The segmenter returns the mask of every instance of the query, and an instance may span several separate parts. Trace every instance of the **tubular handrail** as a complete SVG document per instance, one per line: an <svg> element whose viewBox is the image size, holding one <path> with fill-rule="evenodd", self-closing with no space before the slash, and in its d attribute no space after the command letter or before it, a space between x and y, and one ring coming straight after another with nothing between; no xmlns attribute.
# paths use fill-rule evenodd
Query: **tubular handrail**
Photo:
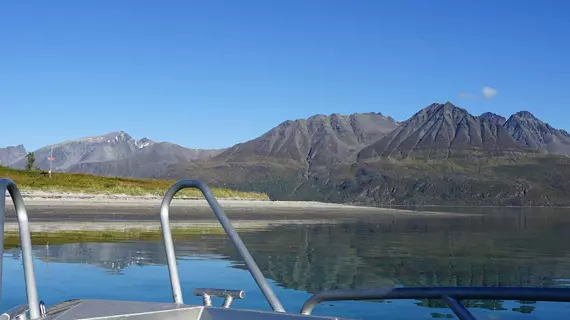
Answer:
<svg viewBox="0 0 570 320"><path fill-rule="evenodd" d="M0 320L8 320L15 319L19 316L24 314L28 311L28 307L25 303L20 305L16 306L11 309L7 311L6 311L0 315Z"/></svg>
<svg viewBox="0 0 570 320"><path fill-rule="evenodd" d="M475 319L465 306L460 303L460 300L516 300L562 302L570 302L570 288L513 287L406 287L402 288L382 288L347 290L337 290L325 291L314 294L306 301L301 310L301 314L310 315L315 307L320 303L326 301L332 301L355 300L353 301L372 300L409 299L436 299L443 300L457 316L460 320L471 320Z"/></svg>
<svg viewBox="0 0 570 320"><path fill-rule="evenodd" d="M16 211L19 228L20 239L23 256L23 263L27 300L31 319L35 319L40 318L40 314L33 260L31 238L27 213L22 196L16 184L11 179L2 178L0 181L0 267L0 295L1 297L2 269L2 258L4 251L4 222L6 214L6 190L8 191L12 199Z"/></svg>
<svg viewBox="0 0 570 320"><path fill-rule="evenodd" d="M179 191L185 188L195 188L201 191L215 215L233 244L243 259L248 269L273 310L277 312L285 312L285 310L266 280L258 266L235 230L216 199L207 185L197 180L181 180L176 183L168 190L163 198L160 211L161 226L166 253L173 297L175 303L183 304L183 300L174 249L173 241L170 228L169 215L170 204L175 194Z"/></svg>
<svg viewBox="0 0 570 320"><path fill-rule="evenodd" d="M211 297L221 297L225 298L223 303L222 308L230 308L231 304L235 298L239 299L243 299L245 296L245 292L242 290L214 289L216 288L197 288L194 290L194 294L203 298L204 302L204 306L212 306Z"/></svg>

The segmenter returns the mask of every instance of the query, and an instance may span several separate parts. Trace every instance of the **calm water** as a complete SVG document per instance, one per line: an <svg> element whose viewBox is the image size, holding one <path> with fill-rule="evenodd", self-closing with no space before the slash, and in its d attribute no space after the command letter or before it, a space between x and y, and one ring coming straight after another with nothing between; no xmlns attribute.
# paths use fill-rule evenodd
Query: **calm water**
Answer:
<svg viewBox="0 0 570 320"><path fill-rule="evenodd" d="M296 313L311 292L327 289L397 286L570 286L570 213L563 210L504 210L495 210L490 214L447 217L435 216L407 216L374 218L366 221L346 221L338 224L297 226L277 226L264 231L247 231L240 234L287 310ZM39 296L49 305L63 300L75 298L95 298L168 302L171 298L165 256L161 241L124 241L118 242L53 244L34 247ZM246 299L233 303L236 308L270 309L229 241L223 235L202 235L175 242L176 246L185 302L201 305L201 299L192 295L194 287L213 287L246 290ZM324 303L315 310L315 314L373 319L388 315L390 319L427 319L452 317L450 311L437 301L404 301ZM514 301L475 302L469 302L475 313L487 319L561 319L570 314L570 304ZM4 256L4 275L2 309L25 301L21 255L18 249L9 249Z"/></svg>

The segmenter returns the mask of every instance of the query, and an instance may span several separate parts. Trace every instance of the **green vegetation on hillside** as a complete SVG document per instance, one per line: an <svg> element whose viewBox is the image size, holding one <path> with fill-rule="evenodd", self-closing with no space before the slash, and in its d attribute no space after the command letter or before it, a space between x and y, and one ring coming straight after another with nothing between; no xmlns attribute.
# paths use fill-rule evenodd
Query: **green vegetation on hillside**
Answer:
<svg viewBox="0 0 570 320"><path fill-rule="evenodd" d="M381 205L498 205L521 206L570 206L570 166L568 157L555 155L536 156L528 155L509 158L492 157L477 159L451 159L429 160L408 159L393 163L383 160L361 164L355 168L341 168L334 176L338 177L329 190L319 190L327 195L329 201L346 201L338 191L338 185L347 194L358 195L348 200L363 203Z"/></svg>
<svg viewBox="0 0 570 320"><path fill-rule="evenodd" d="M114 194L163 196L170 187L176 181L168 180L158 180L95 176L88 174L64 173L54 172L51 179L46 176L42 175L40 171L27 171L8 168L0 166L0 178L9 178L15 181L21 190L38 190L50 192L76 192L96 194ZM267 195L263 193L259 193L238 191L222 188L211 188L214 195L219 198L236 198L259 199L268 199ZM178 193L177 196L192 197L202 197L201 192L195 189L185 189Z"/></svg>
<svg viewBox="0 0 570 320"><path fill-rule="evenodd" d="M403 159L379 158L369 159L352 164L344 164L332 165L321 170L307 171L303 164L285 166L277 161L258 162L250 161L215 163L211 162L207 165L189 164L175 176L194 176L214 186L226 186L239 190L253 190L266 193L274 200L304 200L371 205L443 205L546 206L570 206L570 157L554 155L541 155L534 153L516 153L497 156L473 153L472 157L421 159L410 157Z"/></svg>

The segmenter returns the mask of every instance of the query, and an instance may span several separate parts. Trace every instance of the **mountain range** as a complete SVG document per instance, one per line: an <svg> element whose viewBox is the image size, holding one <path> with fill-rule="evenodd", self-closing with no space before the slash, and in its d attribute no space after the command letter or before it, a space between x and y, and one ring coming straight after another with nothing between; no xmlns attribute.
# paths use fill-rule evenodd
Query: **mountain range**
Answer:
<svg viewBox="0 0 570 320"><path fill-rule="evenodd" d="M23 159L26 155L26 150L24 146L23 145L19 145L17 146L9 146L4 148L0 148L0 165L8 166L12 165L19 160Z"/></svg>
<svg viewBox="0 0 570 320"><path fill-rule="evenodd" d="M570 180L570 134L563 130L556 129L524 110L512 115L507 119L491 112L476 116L448 102L443 104L435 103L422 109L405 121L399 122L380 113L315 115L307 119L285 121L259 137L226 149L208 150L189 149L175 144L144 139L136 140L122 131L99 136L68 141L44 147L35 152L38 166L43 169L49 167L48 157L53 153L53 167L55 171L79 172L117 176L176 179L197 178L215 186L266 192L274 199L313 200L378 205L465 204L522 205L556 205L569 204ZM25 148L17 147L0 148L0 164L20 168L25 166Z"/></svg>
<svg viewBox="0 0 570 320"><path fill-rule="evenodd" d="M52 170L67 172L86 172L98 174L121 176L140 176L151 177L160 168L169 164L179 163L212 157L223 151L223 149L215 150L190 149L168 142L156 142L146 138L136 140L123 131L118 131L99 136L89 137L66 141L43 147L35 151L36 166L44 170L49 169L50 164L48 158L53 157ZM20 169L26 167L26 149L21 145L16 147L0 148L0 164Z"/></svg>

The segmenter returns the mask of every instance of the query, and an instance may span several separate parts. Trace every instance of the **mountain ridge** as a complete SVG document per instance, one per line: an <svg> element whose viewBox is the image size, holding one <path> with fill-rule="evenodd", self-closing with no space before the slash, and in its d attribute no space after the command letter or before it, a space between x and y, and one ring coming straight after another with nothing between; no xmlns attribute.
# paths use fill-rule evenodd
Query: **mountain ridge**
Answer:
<svg viewBox="0 0 570 320"><path fill-rule="evenodd" d="M524 146L538 151L557 154L570 155L570 134L563 130L553 128L547 123L537 118L528 111L519 111L511 116L504 124L505 129L512 135L514 139Z"/></svg>
<svg viewBox="0 0 570 320"><path fill-rule="evenodd" d="M215 186L251 191L265 192L273 199L312 200L376 205L383 204L455 204L518 205L522 204L547 205L570 204L570 171L570 136L566 131L554 128L527 111L520 111L507 118L489 111L476 116L450 102L432 103L401 122L377 112L342 115L335 113L328 115L315 115L305 119L287 120L257 137L225 149L203 150L197 154L190 149L165 142L155 142L146 138L135 140L122 131L70 142L74 147L68 152L73 160L61 167L64 171L83 172L105 175L167 179L195 178ZM101 154L102 146L110 148L108 153Z"/></svg>
<svg viewBox="0 0 570 320"><path fill-rule="evenodd" d="M311 200L376 205L391 204L420 205L424 204L519 205L555 205L570 204L566 199L570 192L570 163L565 157L547 152L538 152L517 141L506 128L507 119L491 112L476 116L448 102L443 104L431 104L397 125L395 129L377 139L357 152L355 159L350 158L346 161L323 161L320 166L308 166L304 158L297 153L292 156L286 152L282 158L255 151L248 154L242 144L236 145L241 153L236 157L234 152L223 153L207 161L173 165L165 169L165 175L171 179L196 178L213 185L246 190L266 192L274 200ZM290 120L268 132L279 136L284 129L301 125ZM268 137L262 136L249 141L250 150ZM292 144L279 144L278 150L299 150ZM530 129L526 126L520 126L514 131L523 134Z"/></svg>
<svg viewBox="0 0 570 320"><path fill-rule="evenodd" d="M254 155L260 157L278 158L286 156L309 166L321 166L337 162L341 162L355 154L357 150L379 137L391 131L399 125L390 117L386 117L379 113L358 113L347 115L341 115L335 112L329 116L318 114L305 119L289 120L285 121L258 137L248 141L234 145L215 157L215 159L232 158L237 159Z"/></svg>
<svg viewBox="0 0 570 320"><path fill-rule="evenodd" d="M464 149L477 149L490 151L494 149L515 150L522 147L509 135L501 125L502 117L490 113L486 113L479 117L473 116L465 109L457 107L449 102L443 104L434 103L419 111L407 120L403 124L387 135L359 152L358 158L363 159L377 157L393 157L399 159L413 155L428 159L432 157L448 157Z"/></svg>
<svg viewBox="0 0 570 320"><path fill-rule="evenodd" d="M317 114L305 119L287 120L267 132L259 137L245 142L239 143L231 147L217 150L221 150L221 152L206 150L185 148L198 152L203 151L210 156L227 156L230 154L238 154L245 144L264 137L273 131L285 127L298 125L303 122L310 127L320 120L325 119L336 121L337 127L339 120L348 119L354 121L363 116L376 116L383 121L385 126L372 133L364 132L364 136L358 136L357 142L362 143L355 148L362 147L366 144L378 143L377 138L382 135L393 134L393 130L411 121L423 111L434 109L446 108L453 110L458 111L466 117L467 115L473 119L479 119L484 125L492 127L486 133L492 137L504 135L501 128L497 128L506 124L511 126L510 133L517 136L518 141L525 147L533 148L542 151L557 153L566 155L570 154L570 150L560 150L560 148L548 148L548 146L537 146L536 140L525 143L525 134L528 135L528 132L523 132L517 135L516 129L512 123L514 119L524 119L535 122L547 129L548 133L563 137L563 146L570 146L570 142L566 141L570 136L566 131L552 128L547 124L538 119L531 113L525 110L520 111L510 116L508 120L502 116L491 112L486 112L477 117L469 114L467 110L457 107L448 101L444 104L433 103L421 110L406 121L398 122L389 116L385 116L379 112L358 113L347 115L343 115L336 113L332 113L328 116L321 114ZM129 134L123 131L117 131L97 136L88 136L76 139L68 140L45 146L35 151L41 153L52 147L56 148L62 145L73 143L90 143L94 141L113 143L119 143L125 141L133 141L136 148L144 148L157 142L146 138L138 140L133 139ZM302 156L299 150L294 150L293 154L289 153L288 155L297 160L301 160ZM83 162L101 162L117 160L107 158L82 161ZM306 149L304 153L309 153L305 159L308 160L314 156L313 151L309 152ZM272 156L273 150L269 152L261 152L261 156ZM509 145L513 143L506 137L502 137ZM534 139L544 143L549 143L544 139ZM307 146L297 145L295 149L299 149ZM362 153L361 156L366 154L366 150L358 150ZM304 130L307 132L316 131L314 127L309 130ZM119 158L128 157L120 154L115 157ZM353 128L353 133L357 133L358 128ZM345 145L339 148L347 149ZM8 164L5 160L1 163ZM333 122L330 123L332 128ZM349 141L353 143L356 141Z"/></svg>
<svg viewBox="0 0 570 320"><path fill-rule="evenodd" d="M149 166L182 161L188 161L205 157L209 157L223 150L212 150L190 149L168 142L156 142L147 138L137 140L124 131L116 131L97 136L88 136L64 141L42 147L34 151L37 167L46 171L50 166L48 158L52 156L56 159L52 162L52 169L56 171L93 173L122 176L127 170L137 176L139 172L133 172L124 166L129 165L135 165L141 168L142 172L149 170ZM115 171L103 172L96 167L114 161L121 161L126 164L118 164ZM5 165L17 168L24 168L27 160L22 157ZM136 164L139 156L145 164ZM81 168L89 168L87 170Z"/></svg>

